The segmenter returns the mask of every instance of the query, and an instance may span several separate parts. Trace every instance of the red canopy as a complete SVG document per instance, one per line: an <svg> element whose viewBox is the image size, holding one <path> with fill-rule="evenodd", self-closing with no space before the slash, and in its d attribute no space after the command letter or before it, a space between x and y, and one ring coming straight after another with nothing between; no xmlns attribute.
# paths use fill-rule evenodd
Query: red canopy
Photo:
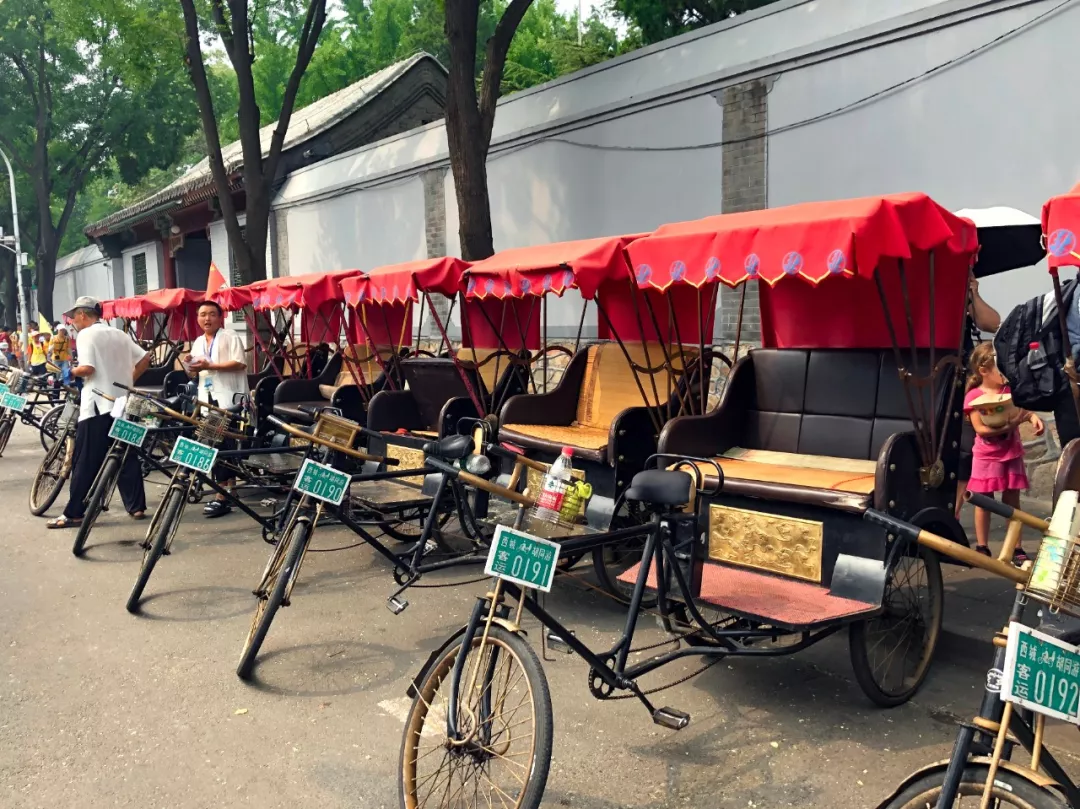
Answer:
<svg viewBox="0 0 1080 809"><path fill-rule="evenodd" d="M342 287L345 303L353 307L362 303L378 303L403 304L407 301L417 301L420 292L436 292L452 298L459 290L462 274L468 263L458 258L443 257L435 259L425 259L376 268L342 283Z"/></svg>
<svg viewBox="0 0 1080 809"><path fill-rule="evenodd" d="M1051 198L1044 205L1042 211L1042 225L1050 268L1066 266L1080 266L1080 247L1077 243L1077 234L1080 229L1080 184L1076 184L1068 193Z"/></svg>
<svg viewBox="0 0 1080 809"><path fill-rule="evenodd" d="M155 315L166 315L165 332L169 339L174 341L191 340L200 332L196 319L198 306L205 298L204 292L183 288L169 288L151 291L143 294L102 302L102 315L104 319L122 318L133 320L140 320Z"/></svg>
<svg viewBox="0 0 1080 809"><path fill-rule="evenodd" d="M814 284L832 275L861 275L869 278L884 259L910 259L915 251L927 251L942 247L957 255L975 254L978 233L972 224L950 213L921 192L829 202L819 202L751 212L715 216L695 221L667 225L628 246L639 286L663 289L675 282L699 286L716 280L733 287L753 277L772 285L785 276L799 276Z"/></svg>
<svg viewBox="0 0 1080 809"><path fill-rule="evenodd" d="M590 239L510 249L497 253L489 258L472 264L467 270L466 298L519 298L529 295L540 296L551 292L561 296L567 289L577 288L584 298L593 298L604 282L629 278L629 269L624 253L626 246L640 236L632 235Z"/></svg>
<svg viewBox="0 0 1080 809"><path fill-rule="evenodd" d="M289 309L295 311L301 309L321 310L329 304L340 304L344 299L341 285L344 280L361 276L361 272L355 269L290 276L260 280L241 287L223 287L212 297L225 309L233 311L249 305L259 312L277 309Z"/></svg>

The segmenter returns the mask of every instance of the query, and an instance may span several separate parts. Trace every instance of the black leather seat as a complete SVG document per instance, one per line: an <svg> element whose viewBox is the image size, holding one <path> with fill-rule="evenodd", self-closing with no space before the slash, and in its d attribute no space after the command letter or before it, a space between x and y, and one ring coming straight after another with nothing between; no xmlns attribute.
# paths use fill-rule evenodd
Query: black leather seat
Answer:
<svg viewBox="0 0 1080 809"><path fill-rule="evenodd" d="M422 449L425 454L452 461L467 457L473 449L473 440L471 436L465 435L452 435L439 440L426 443Z"/></svg>
<svg viewBox="0 0 1080 809"><path fill-rule="evenodd" d="M624 495L627 500L657 505L674 507L686 505L690 500L690 495L694 480L689 473L679 470L646 470L636 474Z"/></svg>

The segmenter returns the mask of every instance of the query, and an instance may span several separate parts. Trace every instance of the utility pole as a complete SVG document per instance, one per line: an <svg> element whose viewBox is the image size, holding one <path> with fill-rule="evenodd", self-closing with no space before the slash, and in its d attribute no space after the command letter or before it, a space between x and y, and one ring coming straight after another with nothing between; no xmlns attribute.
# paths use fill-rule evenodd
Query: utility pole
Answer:
<svg viewBox="0 0 1080 809"><path fill-rule="evenodd" d="M15 265L15 274L22 321L22 335L21 340L24 360L28 361L28 352L29 348L28 337L29 315L22 275L23 263L23 254L21 250L16 191L13 169L7 155L0 148L0 155L3 159L8 172L13 219L13 226Z"/></svg>
<svg viewBox="0 0 1080 809"><path fill-rule="evenodd" d="M583 8L583 0L578 0L578 13L577 36L577 43L579 47L582 45L582 38L583 20L582 16Z"/></svg>

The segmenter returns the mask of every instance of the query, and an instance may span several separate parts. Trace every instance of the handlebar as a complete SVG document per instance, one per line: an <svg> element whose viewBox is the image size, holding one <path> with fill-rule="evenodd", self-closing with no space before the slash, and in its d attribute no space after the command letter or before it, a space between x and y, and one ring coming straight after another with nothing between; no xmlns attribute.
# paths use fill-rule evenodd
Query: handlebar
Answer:
<svg viewBox="0 0 1080 809"><path fill-rule="evenodd" d="M862 516L865 520L881 527L898 536L931 549L938 553L973 567L978 567L1020 584L1026 584L1030 573L1011 564L994 558L985 556L964 545L895 517L873 509L867 509ZM1016 509L1016 519L1023 513ZM1035 520L1031 515L1024 515Z"/></svg>
<svg viewBox="0 0 1080 809"><path fill-rule="evenodd" d="M966 491L963 498L975 507L980 508L1002 517L1007 520L1016 520L1040 532L1046 532L1049 528L1049 522L1039 518L982 494Z"/></svg>
<svg viewBox="0 0 1080 809"><path fill-rule="evenodd" d="M299 429L275 416L269 415L266 420L292 437L336 451L358 460L373 462L390 466L398 466L399 460L382 456L376 456L331 442Z"/></svg>

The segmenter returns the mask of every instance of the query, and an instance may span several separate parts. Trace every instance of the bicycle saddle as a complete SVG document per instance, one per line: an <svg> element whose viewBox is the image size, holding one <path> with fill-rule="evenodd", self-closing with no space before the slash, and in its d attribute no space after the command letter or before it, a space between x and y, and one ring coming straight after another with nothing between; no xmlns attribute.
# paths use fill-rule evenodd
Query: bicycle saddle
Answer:
<svg viewBox="0 0 1080 809"><path fill-rule="evenodd" d="M689 502L693 479L689 473L677 470L646 470L636 474L624 495L627 500L672 507L685 505Z"/></svg>
<svg viewBox="0 0 1080 809"><path fill-rule="evenodd" d="M471 436L465 435L455 435L446 437L441 440L425 443L422 449L425 454L435 456L447 460L459 460L469 455L473 448L473 440Z"/></svg>

